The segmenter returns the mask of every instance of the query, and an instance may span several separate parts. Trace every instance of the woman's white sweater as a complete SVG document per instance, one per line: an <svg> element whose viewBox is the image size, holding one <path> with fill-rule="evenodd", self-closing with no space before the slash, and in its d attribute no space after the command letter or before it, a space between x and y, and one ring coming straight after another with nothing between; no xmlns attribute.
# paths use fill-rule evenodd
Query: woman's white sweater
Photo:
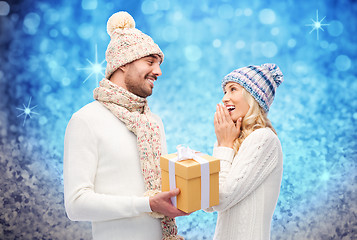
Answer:
<svg viewBox="0 0 357 240"><path fill-rule="evenodd" d="M161 239L162 233L160 221L149 216L146 212L151 212L148 197L143 197L145 190L138 152L136 136L128 130L124 123L117 118L106 108L95 100L81 109L72 116L66 131L64 147L64 190L66 211L69 218L75 221L92 221L93 238L106 240L117 239ZM160 127L162 150L163 154L167 153L165 136L161 120L158 116L153 115Z"/></svg>
<svg viewBox="0 0 357 240"><path fill-rule="evenodd" d="M271 221L277 202L280 190L283 168L283 156L280 142L278 138L270 128L263 128L254 131L244 140L236 156L233 149L224 147L214 147L213 155L221 160L220 185L220 204L214 207L213 210L218 211L218 215L216 229L214 239L225 240L265 240L270 239L270 227Z"/></svg>

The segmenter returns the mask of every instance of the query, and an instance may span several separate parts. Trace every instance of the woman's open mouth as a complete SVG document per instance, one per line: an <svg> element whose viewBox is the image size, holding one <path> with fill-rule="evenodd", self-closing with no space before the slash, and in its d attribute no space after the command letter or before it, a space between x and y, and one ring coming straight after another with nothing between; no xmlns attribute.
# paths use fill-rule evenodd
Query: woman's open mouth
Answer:
<svg viewBox="0 0 357 240"><path fill-rule="evenodd" d="M229 112L233 112L231 111L235 110L235 106L231 105L227 105L226 107Z"/></svg>

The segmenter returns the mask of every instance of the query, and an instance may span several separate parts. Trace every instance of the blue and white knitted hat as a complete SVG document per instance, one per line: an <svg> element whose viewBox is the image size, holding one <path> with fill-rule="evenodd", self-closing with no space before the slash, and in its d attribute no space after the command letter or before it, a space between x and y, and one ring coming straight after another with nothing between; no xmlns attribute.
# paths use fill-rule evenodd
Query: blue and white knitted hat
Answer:
<svg viewBox="0 0 357 240"><path fill-rule="evenodd" d="M283 81L283 75L278 66L274 64L267 63L260 66L249 66L237 69L233 71L224 77L222 81L222 88L224 89L227 83L231 82L235 82L239 84L247 90L256 100L263 109L268 112L274 98L276 89Z"/></svg>

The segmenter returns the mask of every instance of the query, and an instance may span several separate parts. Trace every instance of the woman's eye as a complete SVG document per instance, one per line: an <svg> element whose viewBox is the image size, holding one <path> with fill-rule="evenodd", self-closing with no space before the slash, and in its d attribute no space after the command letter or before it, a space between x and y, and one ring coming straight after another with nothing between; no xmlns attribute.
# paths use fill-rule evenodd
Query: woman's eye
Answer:
<svg viewBox="0 0 357 240"><path fill-rule="evenodd" d="M232 86L231 91L235 91L236 89L237 88L233 87Z"/></svg>

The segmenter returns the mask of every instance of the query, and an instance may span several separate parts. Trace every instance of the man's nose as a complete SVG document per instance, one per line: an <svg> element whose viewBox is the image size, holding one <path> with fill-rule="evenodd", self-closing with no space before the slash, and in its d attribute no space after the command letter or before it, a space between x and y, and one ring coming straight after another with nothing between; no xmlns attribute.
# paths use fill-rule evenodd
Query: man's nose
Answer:
<svg viewBox="0 0 357 240"><path fill-rule="evenodd" d="M153 74L155 74L157 76L161 76L162 74L162 72L159 64L155 64L155 66L153 70Z"/></svg>

